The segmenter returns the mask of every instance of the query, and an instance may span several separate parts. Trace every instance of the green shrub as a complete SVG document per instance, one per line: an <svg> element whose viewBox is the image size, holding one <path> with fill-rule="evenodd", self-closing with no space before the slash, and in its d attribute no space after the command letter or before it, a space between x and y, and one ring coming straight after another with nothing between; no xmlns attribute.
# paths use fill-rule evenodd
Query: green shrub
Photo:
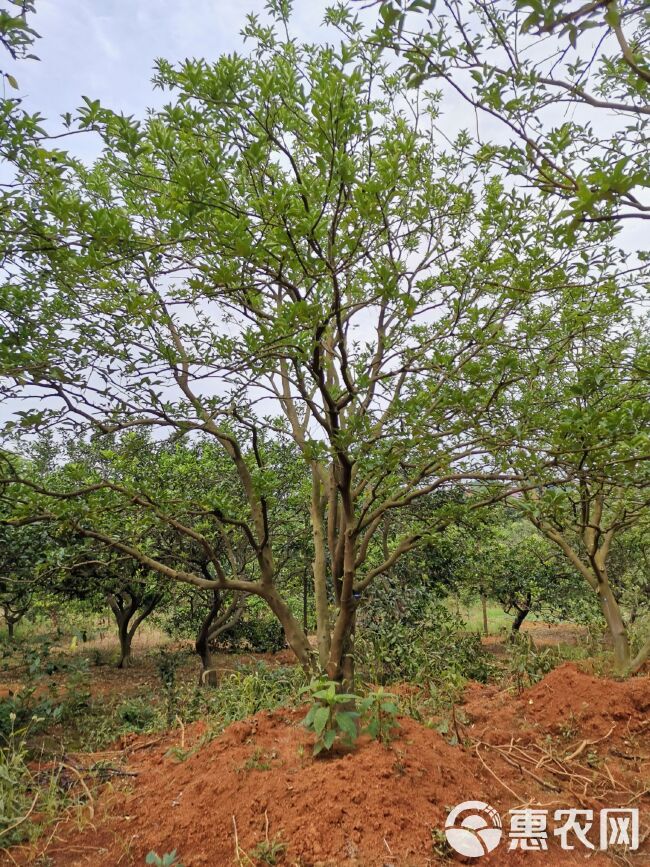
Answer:
<svg viewBox="0 0 650 867"><path fill-rule="evenodd" d="M220 648L229 651L276 652L286 647L286 642L283 628L266 604L255 599L249 599L244 614L236 624L221 637L218 644Z"/></svg>
<svg viewBox="0 0 650 867"><path fill-rule="evenodd" d="M140 732L149 728L153 725L157 715L155 709L150 702L142 698L137 697L128 699L120 704L117 709L116 714L119 721L123 727L130 731Z"/></svg>
<svg viewBox="0 0 650 867"><path fill-rule="evenodd" d="M397 704L397 697L380 687L362 698L358 705L364 721L364 732L369 734L371 738L379 740L387 744L391 739L393 732L400 727L396 717L399 711Z"/></svg>
<svg viewBox="0 0 650 867"><path fill-rule="evenodd" d="M197 707L197 713L203 715L207 714L214 721L223 726L245 718L262 710L272 710L281 706L298 703L305 678L303 672L296 667L272 667L259 662L252 666L244 666L222 678L218 688L214 690L200 690L199 695L201 706Z"/></svg>
<svg viewBox="0 0 650 867"><path fill-rule="evenodd" d="M463 622L442 605L430 603L426 608L418 610L418 620L393 622L387 617L372 621L365 626L357 641L359 667L370 681L381 684L402 681L437 684L448 680L471 679L485 683L494 670L494 666L482 645L479 634L466 631Z"/></svg>

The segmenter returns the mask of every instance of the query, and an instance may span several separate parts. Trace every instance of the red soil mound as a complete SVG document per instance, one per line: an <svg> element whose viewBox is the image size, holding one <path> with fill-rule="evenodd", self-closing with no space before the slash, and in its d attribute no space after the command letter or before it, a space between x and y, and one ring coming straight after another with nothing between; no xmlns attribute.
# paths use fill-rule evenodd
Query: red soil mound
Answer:
<svg viewBox="0 0 650 867"><path fill-rule="evenodd" d="M79 833L71 828L60 830L47 851L53 865L106 867L142 863L152 848L161 854L176 849L185 867L268 864L380 867L423 867L443 861L445 853L442 831L449 808L465 800L485 800L498 809L508 830L507 810L525 805L542 805L552 811L560 807L618 807L632 802L641 809L641 835L646 834L650 801L646 790L650 779L649 732L650 680L644 677L622 684L593 678L567 664L516 698L490 687L472 686L457 721L465 746L453 746L435 730L403 718L398 736L388 747L363 739L355 751L315 760L311 756L311 738L299 724L305 711L265 713L234 725L181 762L167 751L179 741L178 732L147 748L142 738L127 747L128 769L138 775L132 788L100 798L92 826ZM509 852L505 841L490 855L473 862L481 865L578 865L590 854L589 865L613 864L608 855L579 847L563 852L550 831L548 853ZM276 861L255 859L255 847L266 840L287 845ZM650 864L646 839L640 852L627 854L627 864ZM186 733L187 741L200 739L202 726L192 726Z"/></svg>

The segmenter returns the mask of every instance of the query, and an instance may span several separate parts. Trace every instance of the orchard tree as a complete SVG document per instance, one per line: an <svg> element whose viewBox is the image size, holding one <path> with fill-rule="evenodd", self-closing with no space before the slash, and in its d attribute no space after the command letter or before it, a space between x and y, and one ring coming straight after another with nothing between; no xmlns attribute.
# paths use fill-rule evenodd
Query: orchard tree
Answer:
<svg viewBox="0 0 650 867"><path fill-rule="evenodd" d="M49 557L56 548L56 543L48 533L48 529L44 524L37 523L20 526L12 526L8 523L16 514L11 497L1 496L0 501L0 608L7 627L9 640L13 641L15 627L29 611L39 590L42 573L46 570Z"/></svg>
<svg viewBox="0 0 650 867"><path fill-rule="evenodd" d="M493 140L485 140L484 157L501 162L507 170L565 202L564 214L574 226L579 221L650 219L650 165L647 158L650 105L650 21L645 0L600 0L584 3L561 0L503 0L459 2L455 0L379 0L380 24L376 37L380 43L397 50L409 69L413 86L441 84L455 102L460 99L472 115L485 118Z"/></svg>
<svg viewBox="0 0 650 867"><path fill-rule="evenodd" d="M575 620L583 617L588 603L582 584L576 582L574 571L558 549L541 534L533 529L529 523L518 520L505 522L496 526L480 541L479 547L483 586L489 597L499 602L505 612L513 615L511 632L513 636L517 634L528 615L533 614L549 617Z"/></svg>
<svg viewBox="0 0 650 867"><path fill-rule="evenodd" d="M648 391L646 322L614 314L594 297L594 302L577 321L563 311L557 318L554 331L546 317L545 339L529 346L523 356L517 386L505 390L493 405L483 436L492 444L495 460L529 482L519 496L510 498L510 504L524 514L543 535L557 546L596 595L613 643L616 664L619 671L638 671L650 652L650 638L635 659L631 659L626 623L608 573L613 543L633 527L646 526L650 512L650 466L648 459L650 404ZM548 364L549 354L560 344L566 351L561 369Z"/></svg>
<svg viewBox="0 0 650 867"><path fill-rule="evenodd" d="M174 598L174 602L169 617L174 633L186 634L187 630L193 630L195 635L195 649L201 660L201 670L199 678L199 685L217 685L217 671L213 658L213 648L216 641L230 631L240 620L245 611L247 595L239 593L230 594L229 600L220 589L204 590L189 586L179 588Z"/></svg>
<svg viewBox="0 0 650 867"><path fill-rule="evenodd" d="M168 105L139 121L113 112L87 98L77 124L100 135L104 154L90 167L71 165L57 177L46 170L25 175L13 227L20 246L15 259L22 292L42 299L45 318L60 317L54 348L33 347L39 364L3 381L7 396L42 400L37 411L28 402L22 425L54 425L111 441L118 432L154 430L179 442L207 441L217 458L197 497L178 472L170 493L132 470L119 478L99 467L94 478L60 479L49 509L84 535L135 559L145 568L196 587L259 596L284 626L287 641L305 668L316 667L312 647L280 584L287 533L309 520L317 630L317 663L333 680L352 680L355 613L366 589L403 556L436 535L437 514L385 522L420 499L466 480L519 482L519 474L494 466L466 416L480 422L513 378L534 304L566 305L594 286L607 298L615 291L612 257L589 257L594 244L602 244L606 226L564 248L556 232L554 207L510 191L482 160L475 160L467 133L449 145L436 134L436 98L410 92L403 74L389 70L344 9L327 13L344 36L338 45L302 45L289 35L284 3L270 3L280 27L250 18L244 34L252 45L249 54L157 65L154 85L170 92ZM146 524L167 528L197 546L208 564L209 577L186 558L163 558L141 530ZM116 501L130 517L118 527L103 523L104 503ZM285 524L285 505L303 510L301 522ZM292 444L290 466L276 459L281 443ZM245 552L233 558L221 549Z"/></svg>

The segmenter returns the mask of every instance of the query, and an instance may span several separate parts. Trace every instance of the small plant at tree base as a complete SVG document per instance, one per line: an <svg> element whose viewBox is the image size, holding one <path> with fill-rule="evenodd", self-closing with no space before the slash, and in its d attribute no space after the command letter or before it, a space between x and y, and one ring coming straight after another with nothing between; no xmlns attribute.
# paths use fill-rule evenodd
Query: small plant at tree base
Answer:
<svg viewBox="0 0 650 867"><path fill-rule="evenodd" d="M177 655L172 652L163 649L159 653L157 664L158 672L161 679L165 697L167 726L171 727L178 713L179 695L179 691L176 676L180 661Z"/></svg>
<svg viewBox="0 0 650 867"><path fill-rule="evenodd" d="M395 696L380 687L375 691L371 692L360 701L360 710L366 721L364 732L374 739L378 739L386 745L391 739L392 732L400 726L397 720L398 709Z"/></svg>
<svg viewBox="0 0 650 867"><path fill-rule="evenodd" d="M324 751L329 751L337 740L348 746L354 744L358 735L358 725L359 713L348 709L351 704L356 702L358 697L354 694L342 693L337 693L338 683L323 678L313 680L308 688L312 699L313 703L303 723L307 729L314 732L317 739L314 745L313 752L314 757Z"/></svg>
<svg viewBox="0 0 650 867"><path fill-rule="evenodd" d="M257 844L250 853L250 858L262 864L274 866L279 864L283 859L287 849L287 845L277 836L272 840L264 840Z"/></svg>
<svg viewBox="0 0 650 867"><path fill-rule="evenodd" d="M155 867L183 867L183 864L178 860L178 856L176 850L173 851L160 856L154 851L150 851L147 855L145 861L146 865L155 865Z"/></svg>

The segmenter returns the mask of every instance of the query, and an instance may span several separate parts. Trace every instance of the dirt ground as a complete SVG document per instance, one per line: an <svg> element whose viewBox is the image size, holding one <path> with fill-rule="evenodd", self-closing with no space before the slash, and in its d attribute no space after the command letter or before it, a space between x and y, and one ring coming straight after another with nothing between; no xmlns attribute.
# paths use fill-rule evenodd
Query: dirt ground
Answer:
<svg viewBox="0 0 650 867"><path fill-rule="evenodd" d="M441 863L450 855L443 833L446 815L457 802L481 799L499 810L507 836L509 809L531 805L552 811L561 808L639 807L642 845L638 852L601 853L578 846L572 851L562 851L549 826L548 852L509 851L506 838L494 852L471 862L489 865L646 865L650 864L650 677L644 676L623 682L596 678L567 663L518 696L491 686L470 684L446 734L407 718L400 719L400 729L388 745L362 739L357 749L314 761L311 756L312 738L300 724L305 710L266 712L233 725L215 739L207 739L201 723L160 737L133 736L101 756L115 769L132 776L115 775L84 809L85 818L63 822L31 849L13 849L2 863L23 865L41 863L61 867L141 865L151 849L161 854L175 849L185 867L278 864L306 867L420 867ZM93 757L76 756L79 765Z"/></svg>

